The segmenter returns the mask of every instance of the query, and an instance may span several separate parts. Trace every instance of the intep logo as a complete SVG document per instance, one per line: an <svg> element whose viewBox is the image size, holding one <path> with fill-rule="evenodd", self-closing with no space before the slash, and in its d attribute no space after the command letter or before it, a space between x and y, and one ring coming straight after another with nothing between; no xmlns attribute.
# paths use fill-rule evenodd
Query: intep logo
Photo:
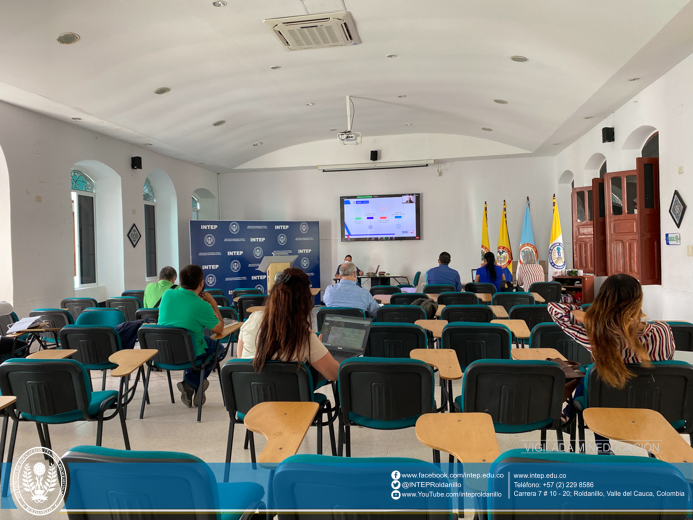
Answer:
<svg viewBox="0 0 693 520"><path fill-rule="evenodd" d="M237 260L233 260L230 265L230 269L235 273L239 272L241 268L241 262Z"/></svg>
<svg viewBox="0 0 693 520"><path fill-rule="evenodd" d="M236 222L231 222L229 225L229 231L233 234L237 234L240 230L240 225Z"/></svg>
<svg viewBox="0 0 693 520"><path fill-rule="evenodd" d="M207 247L210 247L214 245L215 243L215 237L211 234L207 234L204 238L204 242Z"/></svg>
<svg viewBox="0 0 693 520"><path fill-rule="evenodd" d="M286 245L287 241L287 236L284 234L280 234L277 238L278 243L283 246L284 245Z"/></svg>
<svg viewBox="0 0 693 520"><path fill-rule="evenodd" d="M205 282L207 286L212 286L216 285L216 276L212 274L210 274L205 277Z"/></svg>

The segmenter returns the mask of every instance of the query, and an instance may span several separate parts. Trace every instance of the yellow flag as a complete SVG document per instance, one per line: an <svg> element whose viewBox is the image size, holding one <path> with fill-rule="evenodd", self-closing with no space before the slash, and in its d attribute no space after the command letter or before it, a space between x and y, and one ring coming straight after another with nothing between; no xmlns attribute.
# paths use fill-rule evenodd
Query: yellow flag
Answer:
<svg viewBox="0 0 693 520"><path fill-rule="evenodd" d="M504 200L503 211L499 234L497 253L497 264L502 268L507 268L512 274L512 262L513 258L510 243L507 226L507 215L506 204Z"/></svg>
<svg viewBox="0 0 693 520"><path fill-rule="evenodd" d="M484 265L484 255L490 251L489 239L488 232L487 207L486 201L484 207L482 230L481 255L481 264Z"/></svg>
<svg viewBox="0 0 693 520"><path fill-rule="evenodd" d="M553 280L553 277L560 271L564 270L566 266L565 259L565 253L563 244L561 227L555 195L553 197L553 219L550 239L550 243L548 256L549 264L549 280Z"/></svg>

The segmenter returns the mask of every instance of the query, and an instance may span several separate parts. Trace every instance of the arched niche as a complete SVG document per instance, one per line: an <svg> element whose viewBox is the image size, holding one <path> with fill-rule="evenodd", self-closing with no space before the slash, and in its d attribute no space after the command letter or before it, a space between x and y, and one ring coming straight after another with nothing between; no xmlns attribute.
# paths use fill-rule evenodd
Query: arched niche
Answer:
<svg viewBox="0 0 693 520"><path fill-rule="evenodd" d="M584 169L591 171L596 171L598 172L601 167L606 160L606 157L601 153L594 153L589 159L586 163ZM596 177L593 174L592 177Z"/></svg>
<svg viewBox="0 0 693 520"><path fill-rule="evenodd" d="M565 170L561 175L558 182L561 185L569 185L573 182L574 178L574 176L573 172L569 170Z"/></svg>
<svg viewBox="0 0 693 520"><path fill-rule="evenodd" d="M635 150L640 151L644 145L653 134L657 132L657 128L647 125L643 125L634 130L626 139L622 147L623 150Z"/></svg>
<svg viewBox="0 0 693 520"><path fill-rule="evenodd" d="M178 211L176 190L172 181L168 174L160 169L154 169L147 176L154 190L156 198L156 207L155 211L156 221L156 232L157 272L164 266L172 266L177 269L179 268L178 259Z"/></svg>
<svg viewBox="0 0 693 520"><path fill-rule="evenodd" d="M198 220L214 220L218 219L218 208L216 195L204 188L198 188L191 194L198 200L200 207L198 213Z"/></svg>
<svg viewBox="0 0 693 520"><path fill-rule="evenodd" d="M11 216L9 176L9 172L4 153L0 145L0 243L8 245L11 244ZM0 279L0 300L5 300L11 303L14 301L13 286L13 266L11 248L7 247L5 252L0 259L0 265L3 275Z"/></svg>
<svg viewBox="0 0 693 520"><path fill-rule="evenodd" d="M124 288L124 241L119 238L124 236L123 225L122 192L121 177L117 172L102 162L94 160L83 160L74 164L73 168L84 172L94 181L96 197L95 204L95 224L96 228L95 239L96 245L97 285L105 288L105 295L120 295ZM88 296L80 290L78 296ZM66 171L63 176L69 177L70 172ZM93 294L102 295L103 291Z"/></svg>

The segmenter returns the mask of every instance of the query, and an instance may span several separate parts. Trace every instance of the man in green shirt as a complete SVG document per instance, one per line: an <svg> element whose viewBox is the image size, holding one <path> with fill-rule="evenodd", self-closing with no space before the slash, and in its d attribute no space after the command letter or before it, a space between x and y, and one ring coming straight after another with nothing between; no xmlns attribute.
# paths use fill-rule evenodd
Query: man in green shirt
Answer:
<svg viewBox="0 0 693 520"><path fill-rule="evenodd" d="M146 308L155 308L160 301L165 291L172 287L172 285L176 283L177 274L176 270L171 266L167 266L162 268L159 274L159 281L148 284L146 288L145 287L143 306Z"/></svg>
<svg viewBox="0 0 693 520"><path fill-rule="evenodd" d="M223 319L213 298L208 294L202 292L204 288L204 277L202 269L196 265L187 265L180 271L180 286L178 290L165 291L161 299L158 324L173 327L181 327L191 331L193 337L197 359L203 359L215 353L216 347L216 342L203 335L204 328L208 329L217 334L223 332L224 324ZM181 392L181 399L187 407L197 406L200 393L204 402L204 392L208 385L207 379L212 369L205 370L204 381L200 392L200 371L185 370L184 380L176 385Z"/></svg>

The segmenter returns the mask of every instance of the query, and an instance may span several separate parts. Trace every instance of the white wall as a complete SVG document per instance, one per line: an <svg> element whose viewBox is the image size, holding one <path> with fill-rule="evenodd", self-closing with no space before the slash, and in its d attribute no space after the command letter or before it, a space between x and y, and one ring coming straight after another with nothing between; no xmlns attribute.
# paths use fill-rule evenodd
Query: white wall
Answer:
<svg viewBox="0 0 693 520"><path fill-rule="evenodd" d="M469 281L472 269L480 264L481 229L484 201L488 201L489 235L492 249L496 248L504 198L508 206L508 224L513 252L517 255L527 195L531 197L533 224L540 258L545 259L550 236L552 197L558 187L553 158L514 158L455 162L442 164L443 175L439 178L436 167L358 172L324 173L314 170L301 170L273 172L228 173L220 175L221 219L227 220L320 220L321 254L321 283L323 288L330 284L333 273L346 254L352 254L355 262L363 270L375 269L379 263L386 272L408 275L411 281L416 271L424 271L436 265L439 253L446 249L452 256L451 267L459 270L463 281ZM422 215L423 237L422 241L355 242L342 243L340 233L339 196L347 195L402 193L421 192L423 201ZM564 227L568 227L570 216L563 214Z"/></svg>
<svg viewBox="0 0 693 520"><path fill-rule="evenodd" d="M9 192L3 185L3 162L0 157L0 205L11 208L10 222L0 213L0 235L11 251L11 265L4 259L0 298L12 302L20 316L37 307L58 307L63 298L73 296L73 241L70 193L70 169L81 161L94 161L108 166L120 176L122 195L120 212L114 209L111 219L120 220L117 234L99 233L97 241L116 241L115 251L122 247L123 257L99 259L99 281L108 285L94 291L101 298L120 294L123 288L132 289L145 288L144 238L134 250L125 235L133 223L144 233L142 188L147 172L157 169L163 170L170 177L177 195L178 243L178 265L189 263L189 221L192 212L190 196L199 187L217 194L217 174L134 145L111 138L4 103L0 103L0 148L4 154L9 174ZM142 156L144 170L131 170L130 163L131 156ZM110 276L113 272L120 272L116 277Z"/></svg>
<svg viewBox="0 0 693 520"><path fill-rule="evenodd" d="M693 321L693 258L686 255L686 245L693 245L693 215L685 215L681 228L677 229L668 213L673 191L677 189L687 203L693 203L693 117L690 106L693 102L693 92L690 86L693 81L693 56L690 56L604 120L596 123L593 129L557 156L557 169L561 171L569 169L575 173L575 187L587 185L598 174L590 160L595 153L603 154L607 160L608 172L635 169L635 160L647 138L655 130L659 131L660 161L660 191L662 246L662 286L646 286L644 308L649 317L662 319ZM680 231L683 246L665 246L664 234ZM613 126L615 130L615 143L601 143L601 128L605 126ZM684 168L684 174L677 174L680 166Z"/></svg>

